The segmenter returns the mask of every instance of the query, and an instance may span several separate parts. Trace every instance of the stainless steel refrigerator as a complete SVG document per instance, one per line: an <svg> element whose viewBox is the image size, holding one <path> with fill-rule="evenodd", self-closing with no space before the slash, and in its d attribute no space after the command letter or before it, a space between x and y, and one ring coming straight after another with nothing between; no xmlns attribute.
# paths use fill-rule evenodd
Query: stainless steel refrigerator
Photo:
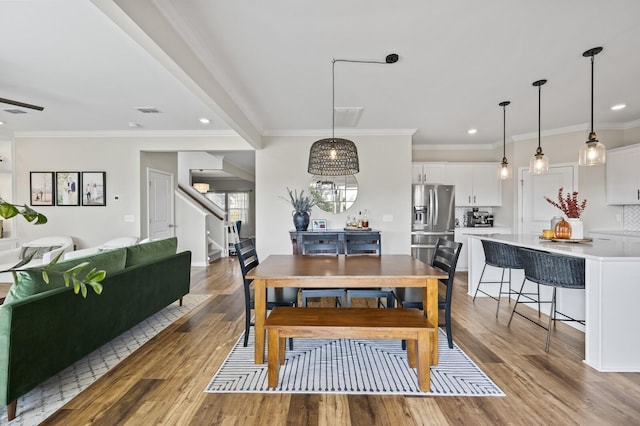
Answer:
<svg viewBox="0 0 640 426"><path fill-rule="evenodd" d="M431 263L436 243L439 238L454 240L455 214L455 185L441 185L435 184L427 185L413 184L412 189L412 221L411 244L412 256L426 263Z"/></svg>

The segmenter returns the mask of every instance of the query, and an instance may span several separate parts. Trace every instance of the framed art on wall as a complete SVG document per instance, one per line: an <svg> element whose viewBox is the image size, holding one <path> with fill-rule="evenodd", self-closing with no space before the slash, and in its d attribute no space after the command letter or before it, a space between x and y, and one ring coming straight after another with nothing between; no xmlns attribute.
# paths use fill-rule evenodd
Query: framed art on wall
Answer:
<svg viewBox="0 0 640 426"><path fill-rule="evenodd" d="M82 206L106 206L106 172L82 172Z"/></svg>
<svg viewBox="0 0 640 426"><path fill-rule="evenodd" d="M79 195L80 191L80 172L56 172L56 204L59 206L80 206L80 199Z"/></svg>
<svg viewBox="0 0 640 426"><path fill-rule="evenodd" d="M30 204L33 206L54 206L54 172L30 172Z"/></svg>

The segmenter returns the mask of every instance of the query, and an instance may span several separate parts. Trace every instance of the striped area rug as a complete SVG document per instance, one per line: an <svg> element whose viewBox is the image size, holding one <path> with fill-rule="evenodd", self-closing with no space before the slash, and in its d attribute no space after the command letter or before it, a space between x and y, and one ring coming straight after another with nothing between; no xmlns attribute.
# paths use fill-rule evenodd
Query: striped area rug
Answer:
<svg viewBox="0 0 640 426"><path fill-rule="evenodd" d="M267 365L254 365L254 339L252 326L247 347L242 347L242 336L204 391L208 393L261 393L265 392L288 393L388 394L443 396L501 396L505 395L454 342L454 349L448 349L445 333L439 330L439 364L431 368L431 392L423 392L418 389L416 370L408 367L407 358L399 340L319 339L294 339L294 350L289 350L287 345L285 365L280 368L279 388L273 389L267 388Z"/></svg>

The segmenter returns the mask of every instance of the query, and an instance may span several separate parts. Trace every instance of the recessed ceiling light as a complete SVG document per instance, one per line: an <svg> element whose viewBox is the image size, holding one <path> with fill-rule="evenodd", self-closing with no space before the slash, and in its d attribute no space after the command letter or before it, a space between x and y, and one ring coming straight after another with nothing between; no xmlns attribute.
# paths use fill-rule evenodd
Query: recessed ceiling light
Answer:
<svg viewBox="0 0 640 426"><path fill-rule="evenodd" d="M477 129L473 128L472 128L468 130L468 134L475 134L477 133Z"/></svg>
<svg viewBox="0 0 640 426"><path fill-rule="evenodd" d="M211 120L207 118L203 117L199 119L200 123L205 124L210 124Z"/></svg>
<svg viewBox="0 0 640 426"><path fill-rule="evenodd" d="M624 109L626 106L626 104L618 104L611 107L611 110L617 111L618 110Z"/></svg>
<svg viewBox="0 0 640 426"><path fill-rule="evenodd" d="M138 128L143 127L139 124L134 122L129 122L128 125L129 127L134 128Z"/></svg>

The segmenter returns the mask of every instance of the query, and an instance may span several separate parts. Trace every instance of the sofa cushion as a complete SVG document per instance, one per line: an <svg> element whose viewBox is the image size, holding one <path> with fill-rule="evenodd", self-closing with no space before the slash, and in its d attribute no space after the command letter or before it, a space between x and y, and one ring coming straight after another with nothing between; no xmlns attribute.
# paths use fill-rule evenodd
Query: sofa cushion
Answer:
<svg viewBox="0 0 640 426"><path fill-rule="evenodd" d="M45 283L41 271L29 270L34 268L29 268L25 270L16 272L16 281L11 287L5 299L5 304L24 299L29 296L65 286L63 275L49 273L49 284ZM105 270L108 275L125 268L126 253L125 249L121 248L103 252L87 257L77 258L59 262L51 266L49 270L63 272L86 261L91 262L91 267L100 270Z"/></svg>
<svg viewBox="0 0 640 426"><path fill-rule="evenodd" d="M152 241L149 242L126 247L126 267L147 263L165 257L176 254L177 250L177 238L175 237L165 239Z"/></svg>

